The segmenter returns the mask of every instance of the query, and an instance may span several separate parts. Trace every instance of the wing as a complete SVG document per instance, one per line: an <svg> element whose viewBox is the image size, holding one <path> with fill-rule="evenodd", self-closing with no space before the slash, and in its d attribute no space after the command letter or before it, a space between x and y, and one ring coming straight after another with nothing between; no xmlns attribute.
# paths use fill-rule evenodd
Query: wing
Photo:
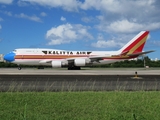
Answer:
<svg viewBox="0 0 160 120"><path fill-rule="evenodd" d="M53 61L51 60L42 60L38 63L42 64L47 63L51 63Z"/></svg>
<svg viewBox="0 0 160 120"><path fill-rule="evenodd" d="M79 59L87 59L91 61L92 62L97 61L95 62L99 62L99 60L103 60L103 58L107 57L111 57L111 55L93 55L95 56L82 57L68 58L64 60L70 61L74 61L73 60L81 58Z"/></svg>
<svg viewBox="0 0 160 120"><path fill-rule="evenodd" d="M65 58L60 61L64 62L68 61L66 62L70 63L74 62L75 59L85 59L90 61L91 62L99 62L99 60L103 60L103 58L108 57L112 57L109 55L95 55L95 56L81 57L77 57ZM46 59L42 60L38 63L42 64L46 63L50 63L53 61L51 60L44 60Z"/></svg>

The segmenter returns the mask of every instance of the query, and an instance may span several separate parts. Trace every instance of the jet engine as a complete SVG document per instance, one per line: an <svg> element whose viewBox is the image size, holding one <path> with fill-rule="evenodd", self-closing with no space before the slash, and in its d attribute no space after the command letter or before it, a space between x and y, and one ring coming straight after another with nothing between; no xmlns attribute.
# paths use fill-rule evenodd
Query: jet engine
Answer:
<svg viewBox="0 0 160 120"><path fill-rule="evenodd" d="M51 64L53 68L56 67L62 67L62 62L60 61L52 61Z"/></svg>
<svg viewBox="0 0 160 120"><path fill-rule="evenodd" d="M77 66L84 66L90 62L91 61L83 58L79 58L74 60L74 65Z"/></svg>

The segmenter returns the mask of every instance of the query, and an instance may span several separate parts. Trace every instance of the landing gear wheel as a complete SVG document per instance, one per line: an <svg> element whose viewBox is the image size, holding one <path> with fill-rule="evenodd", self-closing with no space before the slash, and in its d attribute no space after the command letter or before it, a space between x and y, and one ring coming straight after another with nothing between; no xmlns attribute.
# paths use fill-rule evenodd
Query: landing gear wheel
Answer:
<svg viewBox="0 0 160 120"><path fill-rule="evenodd" d="M19 65L18 70L21 70L21 67Z"/></svg>
<svg viewBox="0 0 160 120"><path fill-rule="evenodd" d="M44 67L42 66L38 66L38 69L44 69Z"/></svg>
<svg viewBox="0 0 160 120"><path fill-rule="evenodd" d="M81 68L76 66L71 66L73 67L68 67L68 70L81 70Z"/></svg>
<svg viewBox="0 0 160 120"><path fill-rule="evenodd" d="M75 70L81 70L81 68L79 67L75 67Z"/></svg>

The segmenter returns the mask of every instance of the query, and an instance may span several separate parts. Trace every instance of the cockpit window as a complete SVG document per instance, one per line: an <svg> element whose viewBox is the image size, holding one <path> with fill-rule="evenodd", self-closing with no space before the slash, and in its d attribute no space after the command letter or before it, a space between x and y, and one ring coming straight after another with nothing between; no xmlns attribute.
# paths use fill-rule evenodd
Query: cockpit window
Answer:
<svg viewBox="0 0 160 120"><path fill-rule="evenodd" d="M13 52L16 52L16 50L13 50Z"/></svg>

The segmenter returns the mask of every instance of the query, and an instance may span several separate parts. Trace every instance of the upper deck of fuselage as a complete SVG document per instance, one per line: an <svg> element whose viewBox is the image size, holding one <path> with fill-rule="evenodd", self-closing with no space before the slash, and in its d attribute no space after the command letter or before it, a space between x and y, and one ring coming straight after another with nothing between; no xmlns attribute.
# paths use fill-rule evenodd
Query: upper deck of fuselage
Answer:
<svg viewBox="0 0 160 120"><path fill-rule="evenodd" d="M16 49L12 51L17 55L106 55L117 54L117 51L83 51L79 50L77 51L67 50L51 49L47 49L43 48L45 49L39 48L18 48L20 49Z"/></svg>

